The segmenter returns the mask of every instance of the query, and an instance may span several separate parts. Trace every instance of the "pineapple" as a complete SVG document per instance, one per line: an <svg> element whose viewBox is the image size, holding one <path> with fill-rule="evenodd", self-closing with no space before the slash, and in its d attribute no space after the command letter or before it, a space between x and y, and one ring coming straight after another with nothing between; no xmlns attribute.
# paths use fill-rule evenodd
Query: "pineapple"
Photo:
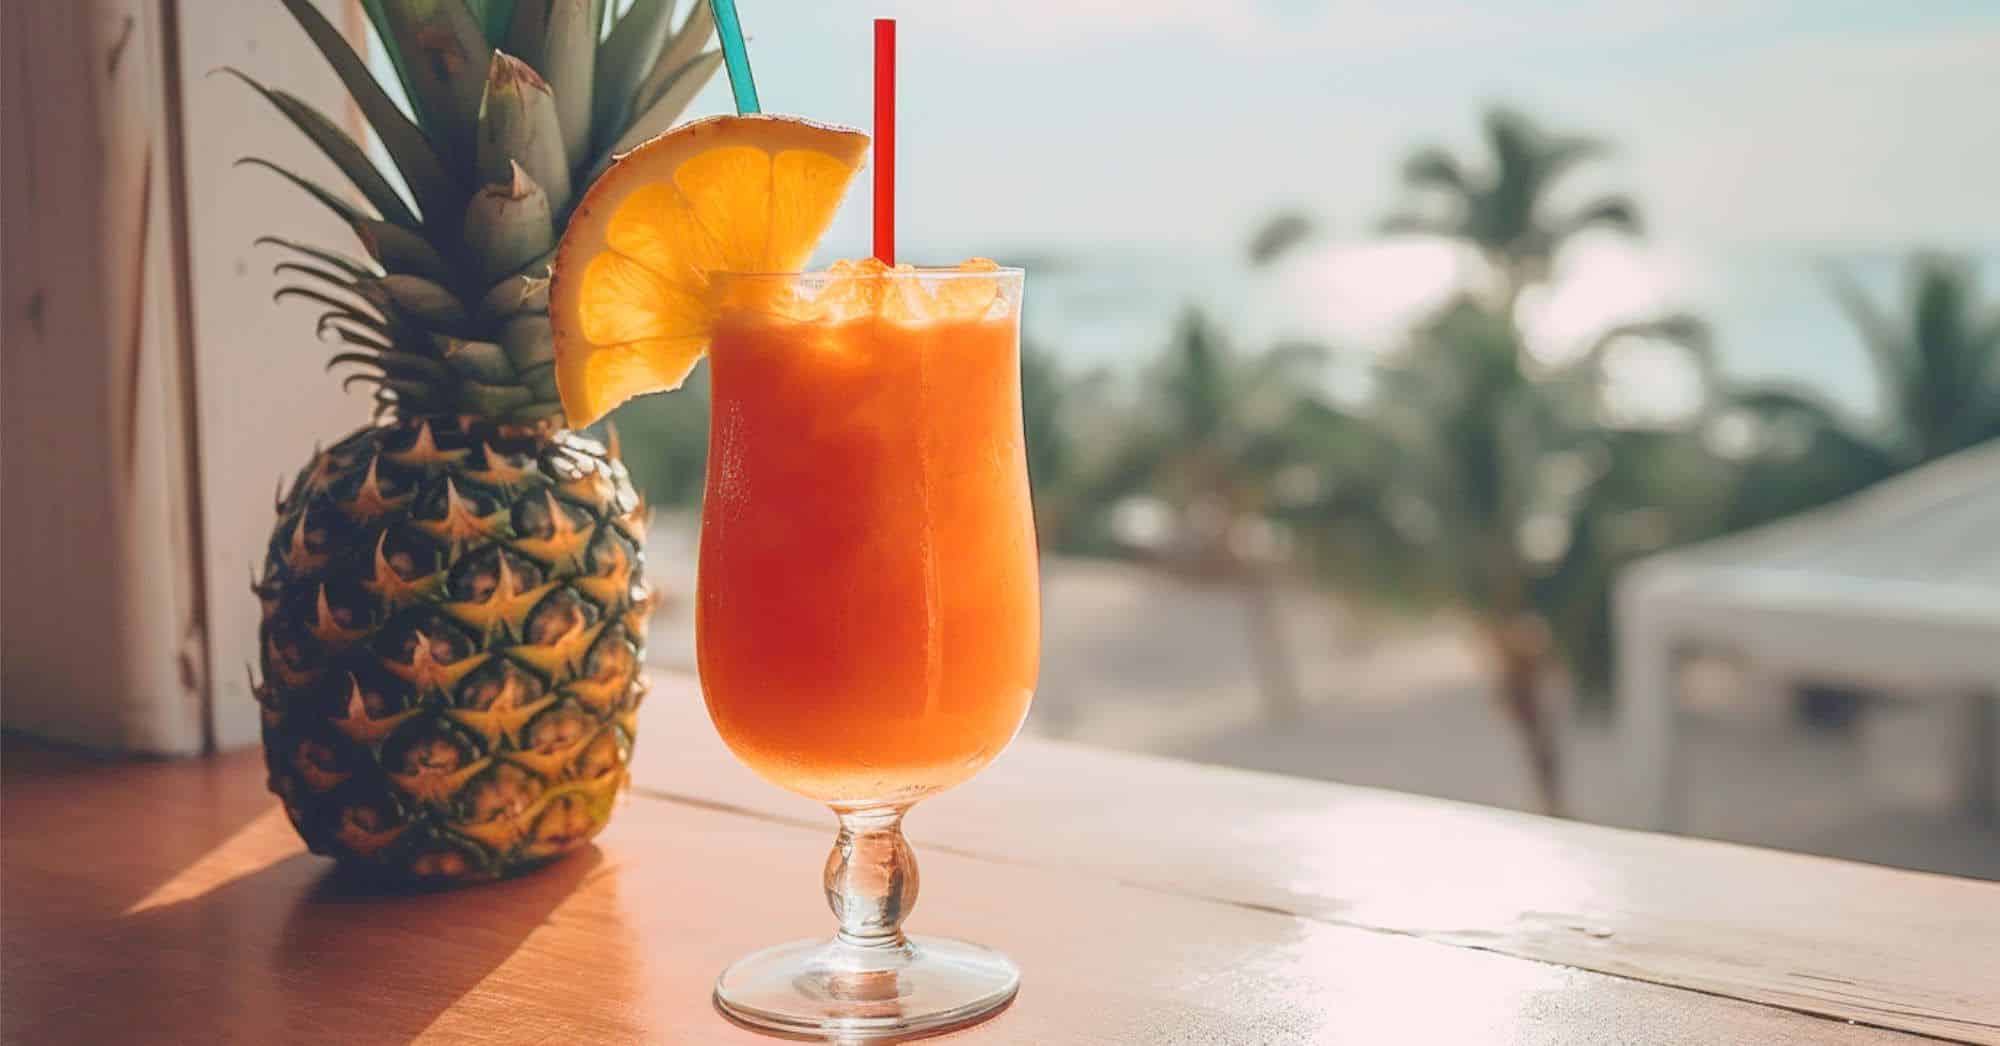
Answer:
<svg viewBox="0 0 2000 1046"><path fill-rule="evenodd" d="M674 27L670 0L447 0L364 0L416 118L408 117L310 0L282 0L343 81L395 168L384 172L332 119L239 73L325 152L368 206L260 159L350 224L367 256L272 239L295 256L276 267L299 281L279 291L325 307L319 332L342 343L330 363L358 368L345 381L375 386L376 421L316 452L276 503L277 523L253 591L262 604L260 702L269 785L311 849L389 879L470 880L518 873L581 845L604 826L624 781L635 732L650 594L642 583L645 512L615 449L568 431L555 384L547 286L548 261L577 197L613 156L670 127L718 64L705 3Z"/></svg>

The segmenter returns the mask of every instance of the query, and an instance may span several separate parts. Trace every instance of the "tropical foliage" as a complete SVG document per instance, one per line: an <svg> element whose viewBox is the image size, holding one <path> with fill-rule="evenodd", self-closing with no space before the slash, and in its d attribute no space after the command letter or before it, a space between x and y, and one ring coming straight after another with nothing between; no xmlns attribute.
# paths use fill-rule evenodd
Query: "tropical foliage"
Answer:
<svg viewBox="0 0 2000 1046"><path fill-rule="evenodd" d="M1202 311L1185 311L1165 352L1146 379L1140 400L1109 456L1082 481L1081 501L1101 508L1095 519L1100 527L1109 521L1102 510L1145 492L1171 516L1164 540L1144 549L1157 563L1184 575L1234 585L1244 598L1262 691L1273 718L1295 717L1301 699L1279 616L1278 533L1271 524L1287 473L1312 464L1304 433L1315 408L1309 395L1323 350L1309 345L1283 345L1258 355L1237 355Z"/></svg>
<svg viewBox="0 0 2000 1046"><path fill-rule="evenodd" d="M1553 369L1536 366L1514 323L1490 305L1467 295L1441 310L1380 368L1379 395L1356 426L1331 430L1351 450L1326 464L1319 498L1295 515L1319 565L1349 588L1405 604L1450 608L1468 618L1482 639L1504 711L1523 737L1545 806L1556 810L1560 796L1557 751L1540 692L1557 655L1590 682L1605 670L1609 581L1620 564L1675 540L1710 532L1724 478L1698 436L1699 415L1667 425L1620 424L1605 399L1605 360L1638 339L1676 344L1697 367L1703 354L1700 326L1677 319L1615 329L1574 362Z"/></svg>
<svg viewBox="0 0 2000 1046"><path fill-rule="evenodd" d="M2000 436L2000 301L1984 303L1977 271L1966 257L1926 252L1915 255L1906 263L1906 286L1901 316L1884 309L1844 269L1829 269L1828 283L1861 337L1875 371L1882 418L1873 426L1851 419L1808 390L1762 386L1736 394L1735 404L1756 422L1757 445L1742 470L1730 523L1743 526L1778 518L1843 496L1903 470Z"/></svg>
<svg viewBox="0 0 2000 1046"><path fill-rule="evenodd" d="M1548 279L1556 255L1566 243L1587 230L1602 229L1630 236L1642 232L1637 204L1623 194L1607 194L1573 206L1557 208L1552 195L1558 184L1585 162L1603 155L1607 147L1601 140L1583 135L1550 133L1511 108L1495 107L1486 112L1482 128L1488 155L1484 163L1471 165L1440 146L1424 146L1411 153L1402 166L1401 178L1413 197L1409 205L1386 219L1382 228L1387 233L1436 235L1464 242L1477 250L1494 271L1496 299L1506 312L1524 288Z"/></svg>
<svg viewBox="0 0 2000 1046"><path fill-rule="evenodd" d="M1607 359L1635 340L1679 346L1688 364L1707 375L1706 330L1688 317L1666 317L1608 330L1572 363L1555 367L1531 352L1515 315L1522 292L1549 279L1559 250L1593 227L1636 236L1641 228L1637 205L1617 193L1563 208L1553 201L1558 182L1606 149L1596 138L1547 131L1512 110L1495 108L1482 121L1488 158L1474 165L1435 145L1418 148L1401 170L1412 202L1384 222L1385 231L1452 238L1474 249L1490 269L1486 287L1469 288L1422 326L1382 370L1363 443L1373 449L1360 470L1327 475L1313 543L1323 563L1340 577L1392 590L1395 599L1445 605L1469 617L1489 653L1495 693L1523 739L1545 809L1560 809L1560 768L1542 692L1554 656L1562 656L1588 688L1604 679L1609 658L1608 592L1616 568L1633 556L1711 530L1715 507L1686 492L1718 490L1717 464L1696 435L1702 410L1665 427L1620 423L1605 396Z"/></svg>

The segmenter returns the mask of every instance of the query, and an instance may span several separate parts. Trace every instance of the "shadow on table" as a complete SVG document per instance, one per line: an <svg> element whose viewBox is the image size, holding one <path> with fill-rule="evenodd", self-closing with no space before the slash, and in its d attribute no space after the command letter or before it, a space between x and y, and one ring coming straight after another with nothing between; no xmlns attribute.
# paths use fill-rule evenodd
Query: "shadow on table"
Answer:
<svg viewBox="0 0 2000 1046"><path fill-rule="evenodd" d="M420 1034L518 950L526 940L603 860L592 846L522 878L447 890L391 892L351 880L323 859L297 852L192 896L76 928L79 937L61 955L44 957L38 1007L9 1015L9 1037L23 1042L406 1042Z"/></svg>

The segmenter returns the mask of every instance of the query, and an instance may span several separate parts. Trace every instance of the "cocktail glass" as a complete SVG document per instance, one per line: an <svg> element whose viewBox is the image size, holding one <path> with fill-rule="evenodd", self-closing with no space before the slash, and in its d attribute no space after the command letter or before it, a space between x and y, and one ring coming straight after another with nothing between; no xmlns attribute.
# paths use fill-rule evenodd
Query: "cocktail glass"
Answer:
<svg viewBox="0 0 2000 1046"><path fill-rule="evenodd" d="M830 806L840 822L823 885L839 926L833 937L778 945L740 959L718 977L714 999L724 1014L761 1029L846 1040L900 1037L970 1024L1008 1004L1018 988L1019 970L997 951L955 940L905 936L900 926L917 898L918 870L900 824L913 803L971 778L1011 741L1026 714L1037 675L1039 634L1037 559L1023 440L1018 338L1022 272L1010 268L888 269L863 265L810 274L717 275L719 309L710 349L712 420L701 533L697 613L699 668L707 705L720 734L737 756L765 779Z"/></svg>

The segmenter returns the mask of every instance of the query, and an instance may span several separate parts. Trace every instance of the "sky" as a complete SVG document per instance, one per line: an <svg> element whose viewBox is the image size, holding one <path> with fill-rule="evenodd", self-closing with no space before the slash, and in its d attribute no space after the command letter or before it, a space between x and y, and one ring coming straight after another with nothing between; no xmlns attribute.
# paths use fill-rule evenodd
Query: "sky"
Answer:
<svg viewBox="0 0 2000 1046"><path fill-rule="evenodd" d="M1992 249L2000 244L2000 7L1990 0L1928 0L1907 4L1829 0L1635 0L1614 4L1421 0L739 0L765 109L869 125L871 17L900 18L900 238L943 259L949 255L1119 247L1224 250L1238 248L1259 220L1282 207L1308 210L1339 238L1362 236L1396 200L1395 166L1415 144L1474 145L1480 107L1505 100L1555 128L1602 134L1618 148L1574 188L1622 188L1638 196L1657 242L1705 249L1767 244L1893 250L1919 243ZM863 178L829 240L836 252L865 244L869 200ZM695 113L729 108L721 77L696 101Z"/></svg>

